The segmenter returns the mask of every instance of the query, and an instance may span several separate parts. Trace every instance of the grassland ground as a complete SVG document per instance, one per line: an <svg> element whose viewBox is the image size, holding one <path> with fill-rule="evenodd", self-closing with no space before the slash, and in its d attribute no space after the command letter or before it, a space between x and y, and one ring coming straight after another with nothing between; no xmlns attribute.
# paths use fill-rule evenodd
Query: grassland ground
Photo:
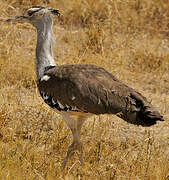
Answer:
<svg viewBox="0 0 169 180"><path fill-rule="evenodd" d="M80 0L68 1L60 0L56 1L52 0L46 0L42 1L38 0L1 0L0 7L0 127L0 179L18 180L23 179L29 180L36 179L44 179L48 180L57 179L100 179L111 180L115 179L120 180L126 179L165 180L169 180L169 20L169 2L165 0L134 0L128 1ZM56 18L54 22L54 32L56 39L54 53L57 64L94 64L103 67L127 84L140 92L145 96L155 105L164 116L165 122L161 122L154 126L147 128L128 124L115 116L102 116L89 118L83 126L81 136L84 146L84 165L80 166L77 155L72 157L64 171L60 169L61 163L72 140L71 133L60 116L50 109L42 100L39 95L36 85L35 60L36 32L34 28L28 24L8 24L3 21L8 17L19 14L32 5L40 5L58 8L62 14L59 20Z"/></svg>

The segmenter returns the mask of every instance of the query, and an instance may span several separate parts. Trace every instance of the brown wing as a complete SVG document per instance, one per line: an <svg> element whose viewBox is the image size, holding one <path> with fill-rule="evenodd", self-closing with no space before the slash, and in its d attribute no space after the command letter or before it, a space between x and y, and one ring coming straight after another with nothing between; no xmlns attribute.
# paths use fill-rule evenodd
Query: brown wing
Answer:
<svg viewBox="0 0 169 180"><path fill-rule="evenodd" d="M102 114L106 113L111 114L122 113L122 115L118 115L122 118L130 122L135 124L139 124L136 117L138 112L140 112L142 107L149 107L154 108L146 99L146 98L139 93L124 84L116 78L113 75L102 68L96 66L90 65L62 65L49 70L44 74L51 78L46 81L44 80L39 83L39 90L46 93L47 95L53 97L54 101L58 101L65 107L76 107L78 110L95 114Z"/></svg>
<svg viewBox="0 0 169 180"><path fill-rule="evenodd" d="M103 69L95 66L89 65L65 65L56 67L48 71L44 74L47 75L51 78L46 81L44 80L39 83L39 90L46 93L48 96L52 96L55 102L57 99L63 106L76 107L81 111L88 112L96 114L100 114L107 113L111 110L110 105L109 99L113 99L109 97L112 93L111 90L113 90L110 86L116 86L120 83L115 77L111 75ZM115 109L114 113L121 111L117 106L117 105L113 108ZM120 103L114 103L115 105Z"/></svg>

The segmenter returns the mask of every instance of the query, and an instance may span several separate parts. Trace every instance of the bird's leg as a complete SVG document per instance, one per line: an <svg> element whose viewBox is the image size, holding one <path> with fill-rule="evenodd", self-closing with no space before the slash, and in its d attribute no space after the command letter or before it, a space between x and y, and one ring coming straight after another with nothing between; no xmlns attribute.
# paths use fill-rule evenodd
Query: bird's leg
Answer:
<svg viewBox="0 0 169 180"><path fill-rule="evenodd" d="M76 119L73 119L68 116L69 115L65 115L63 116L66 121L67 124L70 128L72 132L73 136L73 141L71 145L69 146L66 157L65 158L62 165L62 169L64 169L69 158L73 155L75 150L78 150L79 152L79 159L81 164L83 164L83 156L82 158L83 151L82 142L80 140L80 131L83 124L85 120L85 118L81 116Z"/></svg>
<svg viewBox="0 0 169 180"><path fill-rule="evenodd" d="M73 133L73 131L71 132L74 134L73 137L73 142L78 145L77 149L79 152L79 159L82 166L83 164L83 145L80 139L80 132L83 124L86 119L85 117L79 116L77 119L77 123L76 121L77 125L77 128L75 132Z"/></svg>

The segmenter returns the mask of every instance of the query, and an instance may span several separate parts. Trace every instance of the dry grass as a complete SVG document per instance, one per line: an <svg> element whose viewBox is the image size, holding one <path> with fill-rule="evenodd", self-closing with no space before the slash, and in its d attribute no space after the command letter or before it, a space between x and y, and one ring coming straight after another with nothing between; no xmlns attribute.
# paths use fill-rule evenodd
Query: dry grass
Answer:
<svg viewBox="0 0 169 180"><path fill-rule="evenodd" d="M126 179L169 180L169 7L169 1L165 0L128 0L124 1L116 0L109 1L99 0L75 0L71 1L57 0L1 0L0 9L0 100L0 179L18 180L23 179L29 180L36 179L44 179L48 180L57 179L107 179L111 180L116 179L121 180ZM90 118L85 124L82 130L82 138L84 145L84 167L80 166L76 155L70 160L67 167L63 173L60 169L61 162L72 139L70 130L66 126L61 117L54 112L42 102L37 91L35 70L34 66L35 56L36 33L34 28L27 24L22 24L10 25L3 22L4 18L20 13L26 8L34 5L42 5L56 7L60 10L63 16L60 21L56 20L54 30L56 36L55 57L58 64L68 64L89 63L104 67L125 82L145 95L159 110L163 114L166 121L149 128L138 127L133 125L128 124L114 116L103 116Z"/></svg>

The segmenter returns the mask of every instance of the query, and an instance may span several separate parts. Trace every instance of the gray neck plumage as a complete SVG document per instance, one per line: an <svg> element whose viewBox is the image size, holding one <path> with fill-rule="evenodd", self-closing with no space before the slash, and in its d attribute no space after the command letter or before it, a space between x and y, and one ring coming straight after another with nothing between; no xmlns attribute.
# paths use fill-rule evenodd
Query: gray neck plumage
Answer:
<svg viewBox="0 0 169 180"><path fill-rule="evenodd" d="M38 81L44 74L46 69L48 69L48 67L55 66L56 66L56 64L54 60L53 53L52 44L53 46L53 39L52 22L52 17L49 16L49 17L44 18L44 20L37 23L36 23L35 27L37 28L37 38L36 55L36 61L37 77Z"/></svg>

